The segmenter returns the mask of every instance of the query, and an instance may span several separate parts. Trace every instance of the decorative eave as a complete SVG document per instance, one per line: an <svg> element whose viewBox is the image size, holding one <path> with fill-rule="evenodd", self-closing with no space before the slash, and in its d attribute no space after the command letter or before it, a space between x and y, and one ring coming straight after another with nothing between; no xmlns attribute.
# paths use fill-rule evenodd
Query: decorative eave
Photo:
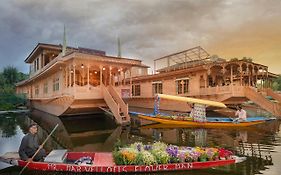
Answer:
<svg viewBox="0 0 281 175"><path fill-rule="evenodd" d="M38 43L36 46L28 56L25 60L25 63L32 63L33 59L34 60L38 53L39 53L44 49L53 50L60 51L62 50L62 46L60 45L50 44L42 43Z"/></svg>

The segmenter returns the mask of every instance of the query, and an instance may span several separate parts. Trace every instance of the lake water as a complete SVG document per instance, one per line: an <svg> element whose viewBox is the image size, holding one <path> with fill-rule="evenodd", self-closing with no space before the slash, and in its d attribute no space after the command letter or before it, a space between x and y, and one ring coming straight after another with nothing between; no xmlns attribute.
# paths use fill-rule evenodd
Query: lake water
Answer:
<svg viewBox="0 0 281 175"><path fill-rule="evenodd" d="M162 173L158 174L173 174L177 175L181 174L220 175L224 174L243 175L265 174L268 175L281 175L281 142L280 121L273 121L253 127L242 129L200 129L180 128L156 129L152 127L140 127L141 121L134 119L130 126L122 127L117 127L111 118L105 115L95 115L59 118L39 112L35 112L32 114L0 115L0 154L11 151L17 151L21 140L27 130L27 126L34 121L40 125L38 135L42 141L58 122L59 127L52 138L45 144L45 148L48 152L53 149L64 148L74 151L111 151L114 147L114 143L119 139L125 144L137 141L150 142L157 140L176 145L195 146L218 146L227 148L234 151L238 155L247 157L246 161L239 164L202 170ZM18 174L20 169L0 162L0 174ZM54 174L53 172L49 173L32 171L25 171L25 174ZM59 175L64 173L55 173Z"/></svg>

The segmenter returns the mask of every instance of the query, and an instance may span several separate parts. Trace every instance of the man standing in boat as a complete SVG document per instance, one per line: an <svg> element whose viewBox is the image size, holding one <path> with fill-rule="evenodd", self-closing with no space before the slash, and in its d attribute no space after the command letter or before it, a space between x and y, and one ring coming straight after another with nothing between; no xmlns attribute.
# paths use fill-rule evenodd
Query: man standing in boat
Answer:
<svg viewBox="0 0 281 175"><path fill-rule="evenodd" d="M28 133L24 136L21 142L21 144L19 148L19 155L22 160L29 161L43 161L46 154L45 150L39 145L37 133L38 131L38 127L36 123L29 125L28 129ZM40 150L33 160L31 158L39 148L40 147Z"/></svg>
<svg viewBox="0 0 281 175"><path fill-rule="evenodd" d="M243 107L242 106L238 106L237 109L236 114L235 112L235 116L238 116L238 118L234 119L234 122L239 122L248 120L247 119L247 114L245 110L241 108Z"/></svg>

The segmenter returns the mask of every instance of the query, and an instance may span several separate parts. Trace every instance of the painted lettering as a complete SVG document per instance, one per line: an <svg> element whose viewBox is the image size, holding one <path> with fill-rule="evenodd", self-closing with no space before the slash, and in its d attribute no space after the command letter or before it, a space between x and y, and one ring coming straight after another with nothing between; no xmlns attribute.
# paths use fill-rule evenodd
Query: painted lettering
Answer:
<svg viewBox="0 0 281 175"><path fill-rule="evenodd" d="M76 166L76 172L81 172L81 166Z"/></svg>
<svg viewBox="0 0 281 175"><path fill-rule="evenodd" d="M180 169L180 164L175 164L175 169Z"/></svg>
<svg viewBox="0 0 281 175"><path fill-rule="evenodd" d="M145 166L144 172L145 171L150 171L150 166Z"/></svg>
<svg viewBox="0 0 281 175"><path fill-rule="evenodd" d="M193 163L188 163L188 164L187 168L190 169L194 168L193 167Z"/></svg>
<svg viewBox="0 0 281 175"><path fill-rule="evenodd" d="M112 167L107 167L106 172L112 172Z"/></svg>
<svg viewBox="0 0 281 175"><path fill-rule="evenodd" d="M71 166L71 171L76 172L76 170L74 166Z"/></svg>
<svg viewBox="0 0 281 175"><path fill-rule="evenodd" d="M67 165L66 169L68 170L66 171L71 171L71 165Z"/></svg>
<svg viewBox="0 0 281 175"><path fill-rule="evenodd" d="M135 172L138 172L139 170L139 166L135 166L134 169Z"/></svg>
<svg viewBox="0 0 281 175"><path fill-rule="evenodd" d="M122 171L123 172L129 172L127 170L127 166L123 166Z"/></svg>
<svg viewBox="0 0 281 175"><path fill-rule="evenodd" d="M84 168L86 172L92 172L93 171L93 167L89 166L87 167L86 165Z"/></svg>
<svg viewBox="0 0 281 175"><path fill-rule="evenodd" d="M48 164L48 169L53 171L57 171L56 166L55 164Z"/></svg>

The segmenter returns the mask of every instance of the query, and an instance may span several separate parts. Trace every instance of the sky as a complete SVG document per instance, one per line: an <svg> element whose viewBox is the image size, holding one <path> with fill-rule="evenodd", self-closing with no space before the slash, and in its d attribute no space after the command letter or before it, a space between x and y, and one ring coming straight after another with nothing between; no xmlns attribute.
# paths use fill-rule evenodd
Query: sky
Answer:
<svg viewBox="0 0 281 175"><path fill-rule="evenodd" d="M66 25L67 41L69 46L77 47L77 46L102 50L106 51L108 55L117 56L117 37L121 39L122 56L143 60L144 63L152 67L154 59L200 45L211 55L217 55L223 58L228 59L235 57L241 58L245 56L253 58L254 62L267 65L272 73L281 74L281 0L275 0L151 0L117 0L113 1L105 0L96 1L92 0L69 1L65 0L0 0L0 70L9 65L17 67L20 71L28 73L28 65L23 61L38 43L61 44L63 39L63 26Z"/></svg>

